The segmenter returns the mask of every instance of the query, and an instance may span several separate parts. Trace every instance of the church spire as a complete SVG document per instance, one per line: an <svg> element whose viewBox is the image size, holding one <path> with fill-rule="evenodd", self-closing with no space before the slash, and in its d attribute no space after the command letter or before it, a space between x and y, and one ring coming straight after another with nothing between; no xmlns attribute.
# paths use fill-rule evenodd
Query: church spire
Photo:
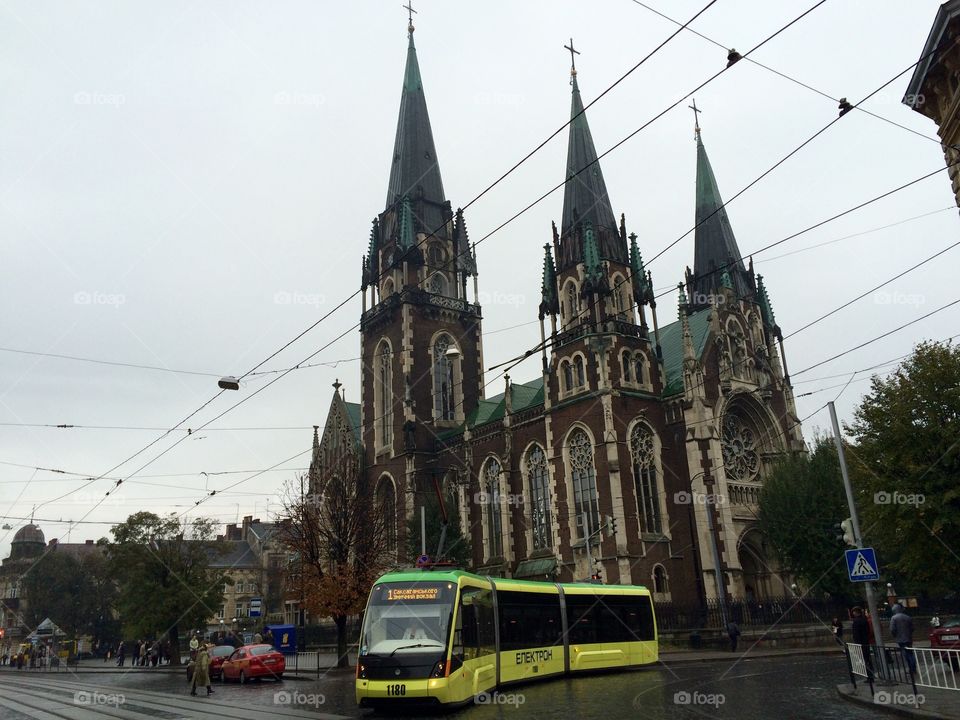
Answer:
<svg viewBox="0 0 960 720"><path fill-rule="evenodd" d="M574 54L580 54L574 49L572 38L570 45L565 47L571 52L571 81L572 91L571 120L569 131L566 173L566 180L561 227L561 233L566 234L579 222L590 221L596 229L605 228L617 233L617 225L598 160L597 154L585 113L578 85Z"/></svg>
<svg viewBox="0 0 960 720"><path fill-rule="evenodd" d="M730 222L723 204L716 179L702 141L698 115L702 111L691 105L695 115L695 135L697 147L696 192L696 223L693 291L697 297L693 299L695 305L703 304L699 298L711 294L724 285L723 270L728 270L729 281L738 297L748 297L751 293L751 287Z"/></svg>
<svg viewBox="0 0 960 720"><path fill-rule="evenodd" d="M399 114L386 202L388 210L405 196L415 201L422 199L437 206L438 212L427 212L422 221L426 224L434 224L428 231L436 229L444 220L439 210L446 201L423 89L422 81L413 38L412 8L407 8L411 10L408 28L408 49L401 96Z"/></svg>

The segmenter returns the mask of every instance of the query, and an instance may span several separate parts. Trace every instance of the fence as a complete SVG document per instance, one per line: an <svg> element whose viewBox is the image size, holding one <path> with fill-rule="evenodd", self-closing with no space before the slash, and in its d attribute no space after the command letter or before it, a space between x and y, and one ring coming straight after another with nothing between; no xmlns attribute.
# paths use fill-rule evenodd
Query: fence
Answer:
<svg viewBox="0 0 960 720"><path fill-rule="evenodd" d="M843 602L809 598L780 597L757 601L727 601L726 606L726 619L735 621L741 628L756 626L768 627L774 624L804 624L823 623L828 625L832 617L847 618L848 610ZM672 603L657 603L655 607L658 627L661 631L675 631L705 628L724 628L724 623L720 603L714 599L707 601L705 605L680 605Z"/></svg>
<svg viewBox="0 0 960 720"><path fill-rule="evenodd" d="M295 672L306 671L316 672L319 675L321 667L320 662L320 653L317 651L307 651L303 652L297 652L294 661L294 668Z"/></svg>
<svg viewBox="0 0 960 720"><path fill-rule="evenodd" d="M864 646L857 644L849 643L845 646L851 683L856 687L856 677L865 678L873 691L874 678L896 683L911 685L915 696L919 687L947 690L960 690L960 649L904 648L897 646Z"/></svg>

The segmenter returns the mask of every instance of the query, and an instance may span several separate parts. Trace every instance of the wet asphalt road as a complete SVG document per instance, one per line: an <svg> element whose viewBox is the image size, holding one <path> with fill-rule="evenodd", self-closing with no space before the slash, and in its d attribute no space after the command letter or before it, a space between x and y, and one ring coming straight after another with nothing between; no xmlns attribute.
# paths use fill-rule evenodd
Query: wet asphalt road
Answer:
<svg viewBox="0 0 960 720"><path fill-rule="evenodd" d="M773 718L780 720L856 720L886 716L882 713L847 703L837 696L836 685L846 681L844 660L839 656L800 656L671 666L660 666L639 671L554 680L506 689L495 701L462 709L447 717L468 720L488 720L494 718L578 718L602 720L632 717L656 720L663 718L725 718L744 720ZM262 709L264 718L280 710L301 711L304 715L323 714L350 717L372 717L372 712L358 710L353 699L354 671L331 671L317 678L254 682L244 686L214 682L215 701L249 711ZM190 701L185 674L151 673L58 675L64 683L89 683L98 687L159 692L172 699L179 695ZM203 712L194 709L201 700L196 698L197 705L186 710L181 717L203 717ZM20 680L29 688L28 675Z"/></svg>

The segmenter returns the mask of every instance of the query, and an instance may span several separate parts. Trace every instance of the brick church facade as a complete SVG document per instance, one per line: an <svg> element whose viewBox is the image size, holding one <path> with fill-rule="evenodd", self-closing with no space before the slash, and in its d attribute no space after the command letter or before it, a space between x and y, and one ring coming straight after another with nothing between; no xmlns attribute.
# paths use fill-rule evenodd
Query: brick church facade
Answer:
<svg viewBox="0 0 960 720"><path fill-rule="evenodd" d="M717 563L727 597L753 599L784 595L786 579L756 526L757 502L764 478L779 455L804 448L779 330L761 277L742 261L698 128L694 263L680 285L678 319L661 325L650 272L644 268L638 240L610 203L573 68L566 183L561 221L545 239L543 265L517 281L541 284L540 335L527 344L541 360L541 375L523 383L490 372L486 381L501 393L491 394L486 386L475 249L469 242L464 216L445 197L411 28L385 209L374 220L362 267L361 374L360 403L346 403L338 383L322 435L316 435L312 479L321 484L348 457L390 523L389 535L400 565L413 562L404 552L407 522L437 482L455 497L461 525L472 541L473 570L483 574L569 582L600 572L604 582L648 585L660 601L691 602L718 596ZM673 320L674 308L658 309Z"/></svg>

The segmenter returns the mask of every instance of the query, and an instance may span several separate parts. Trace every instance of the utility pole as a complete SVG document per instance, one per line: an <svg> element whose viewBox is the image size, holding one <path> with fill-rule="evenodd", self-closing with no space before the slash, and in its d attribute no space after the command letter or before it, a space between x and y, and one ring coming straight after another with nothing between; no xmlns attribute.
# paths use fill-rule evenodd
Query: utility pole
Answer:
<svg viewBox="0 0 960 720"><path fill-rule="evenodd" d="M722 628L726 630L727 620L727 615L725 585L725 581L715 529L712 505L716 506L716 496L713 492L713 483L710 475L705 473L704 482L707 493L704 499L708 533L710 538L714 567L714 575L716 583L716 589L721 615ZM694 494L691 490L691 504L694 500Z"/></svg>
<svg viewBox="0 0 960 720"><path fill-rule="evenodd" d="M590 549L590 531L588 523L588 513L583 511L582 518L584 531L587 566L589 579L591 579L593 574L593 567Z"/></svg>
<svg viewBox="0 0 960 720"><path fill-rule="evenodd" d="M837 450L852 526L855 543L857 548L864 548L851 484L850 482L834 401L829 401L828 406L832 424L835 443ZM864 587L876 646L882 668L885 663L884 653L879 649L883 647L883 642L872 581L866 581Z"/></svg>

